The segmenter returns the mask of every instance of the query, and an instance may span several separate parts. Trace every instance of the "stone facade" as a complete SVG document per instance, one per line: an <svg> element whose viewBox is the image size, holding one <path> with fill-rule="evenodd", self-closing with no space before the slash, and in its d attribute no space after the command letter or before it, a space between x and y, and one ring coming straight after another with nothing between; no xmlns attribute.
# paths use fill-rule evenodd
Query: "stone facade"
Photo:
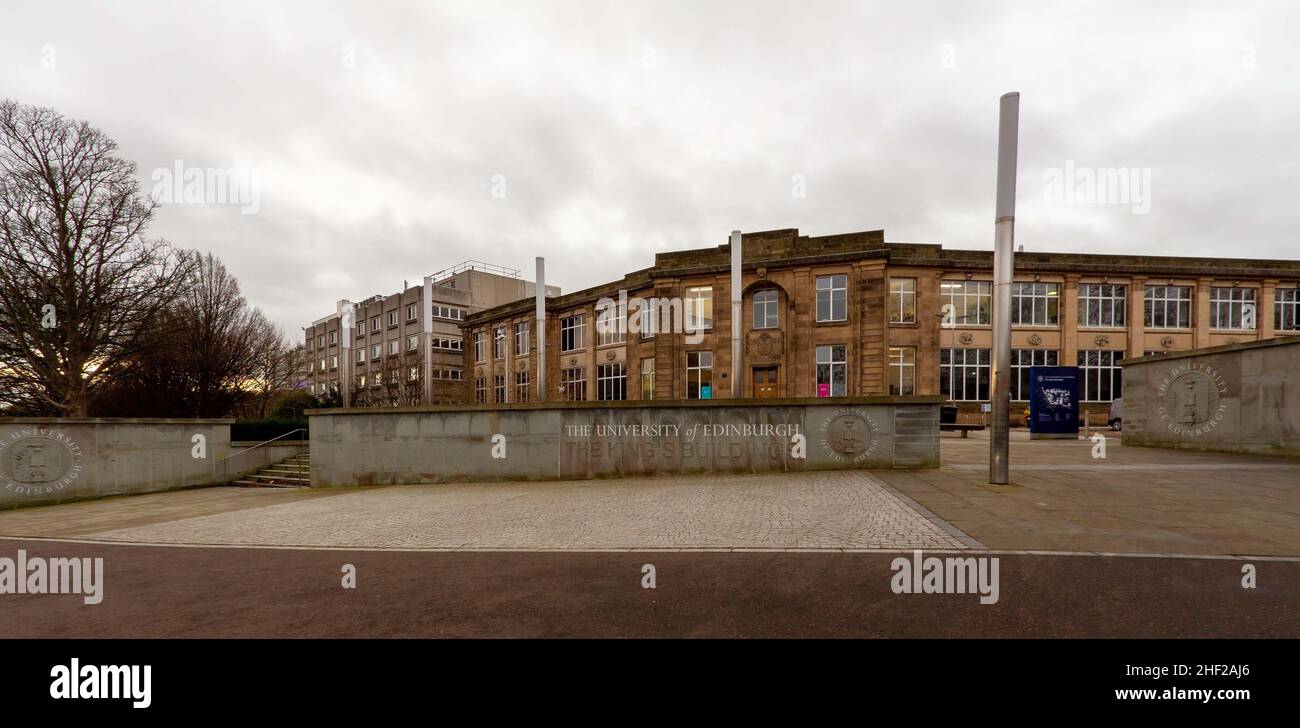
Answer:
<svg viewBox="0 0 1300 728"><path fill-rule="evenodd" d="M624 279L547 300L547 381L541 393L536 388L537 335L533 300L523 300L489 309L466 319L465 367L471 401L486 403L575 399L597 401L624 393L622 385L600 388L601 372L625 377L626 399L683 399L701 395L691 383L693 352L711 355L711 398L731 397L731 376L740 375L742 397L867 396L897 394L942 395L959 403L963 420L977 420L987 396L991 321L992 252L945 250L938 245L887 243L881 230L810 238L792 229L743 235L743 362L737 370L730 360L730 245L656 254L654 266L628 274ZM1084 409L1103 422L1111 399L1123 391L1121 359L1151 352L1175 352L1203 346L1273 338L1279 325L1300 332L1300 262L1232 259L1021 252L1016 257L1017 306L1027 306L1013 332L1014 357L1031 364L1086 365L1090 376ZM713 323L695 343L680 331L599 339L594 328L601 298L687 300L692 289L707 289ZM828 285L842 275L847 309L842 317L819 315L819 285ZM531 329L526 348L492 357L491 338L518 325ZM818 365L819 347L843 347L843 391L823 392L821 385L834 383L841 361ZM562 321L579 315L585 325L580 347L561 350ZM526 373L532 386L525 392L508 385L503 397L495 382ZM756 310L776 317L772 329L755 325ZM585 387L564 387L568 371L579 375ZM758 294L776 296L775 305L755 306ZM486 357L476 357L475 336L484 336ZM1014 404L1012 421L1022 425L1024 404ZM642 388L642 377L653 369L653 384Z"/></svg>

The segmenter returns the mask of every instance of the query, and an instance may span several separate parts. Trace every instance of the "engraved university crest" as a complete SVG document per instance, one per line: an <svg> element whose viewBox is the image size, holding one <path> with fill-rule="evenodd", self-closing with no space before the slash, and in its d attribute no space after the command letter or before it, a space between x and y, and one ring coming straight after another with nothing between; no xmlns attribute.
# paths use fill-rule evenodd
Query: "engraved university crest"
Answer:
<svg viewBox="0 0 1300 728"><path fill-rule="evenodd" d="M1158 413L1165 419L1170 430L1181 435L1192 436L1205 434L1215 427L1225 414L1226 404L1222 399L1227 390L1226 383L1215 369L1201 365L1185 365L1172 370L1160 384Z"/></svg>
<svg viewBox="0 0 1300 728"><path fill-rule="evenodd" d="M38 493L50 493L62 489L81 473L81 449L77 442L58 430L37 429L12 432L9 437L0 441L0 481L5 489L19 494Z"/></svg>
<svg viewBox="0 0 1300 728"><path fill-rule="evenodd" d="M832 457L841 462L861 462L871 455L879 444L878 429L874 421L866 414L857 410L838 410L821 427L821 444Z"/></svg>

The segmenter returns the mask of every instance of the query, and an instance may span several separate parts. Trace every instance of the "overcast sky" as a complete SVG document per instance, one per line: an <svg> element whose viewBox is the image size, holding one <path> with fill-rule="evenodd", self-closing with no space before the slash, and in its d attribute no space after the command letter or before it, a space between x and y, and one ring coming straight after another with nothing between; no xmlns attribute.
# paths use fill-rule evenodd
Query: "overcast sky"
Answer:
<svg viewBox="0 0 1300 728"><path fill-rule="evenodd" d="M218 255L239 277L247 297L293 334L343 299L396 291L403 283L471 258L531 271L535 255L547 256L549 282L574 291L652 264L653 252L720 244L730 231L795 227L810 235L884 228L887 240L991 249L998 96L1011 89L1022 92L1017 241L1031 250L1295 258L1300 250L1300 3L802 2L334 2L41 2L7 6L0 28L0 96L53 108L105 130L139 166L143 193L153 193L159 167L247 169L258 197L255 215L230 204L167 204L157 214L151 234ZM1086 175L1101 169L1132 170L1132 198L1087 202Z"/></svg>

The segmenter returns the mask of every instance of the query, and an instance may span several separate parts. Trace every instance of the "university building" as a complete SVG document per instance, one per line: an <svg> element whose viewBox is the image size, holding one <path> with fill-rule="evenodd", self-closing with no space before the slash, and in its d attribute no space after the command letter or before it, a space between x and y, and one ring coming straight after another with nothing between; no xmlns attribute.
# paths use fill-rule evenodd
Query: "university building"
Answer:
<svg viewBox="0 0 1300 728"><path fill-rule="evenodd" d="M471 401L481 403L712 398L732 397L732 377L739 377L741 397L792 397L941 394L973 414L989 399L993 277L991 251L947 250L935 244L888 243L880 230L810 238L790 228L742 235L741 362L732 366L731 245L656 254L654 265L609 283L545 300L546 382L538 382L538 327L533 299L513 301L471 314L465 320L464 364ZM1120 359L1272 337L1300 332L1300 261L1029 252L1017 252L1012 296L1012 400L1024 401L1031 365L1079 365L1082 399L1100 411L1123 393ZM701 330L696 336L670 325L664 307L675 307L673 315ZM599 305L622 295L626 308Z"/></svg>
<svg viewBox="0 0 1300 728"><path fill-rule="evenodd" d="M421 283L388 295L376 295L357 302L339 300L335 312L304 327L307 391L322 399L342 402L344 383L352 382L347 399L349 406L382 406L464 403L469 397L464 368L462 323L468 316L503 303L535 295L535 284L523 278L520 271L477 261L468 261L429 276ZM343 320L350 305L352 321L345 329ZM423 315L426 289L429 293L428 317ZM547 287L546 295L559 295L559 287Z"/></svg>

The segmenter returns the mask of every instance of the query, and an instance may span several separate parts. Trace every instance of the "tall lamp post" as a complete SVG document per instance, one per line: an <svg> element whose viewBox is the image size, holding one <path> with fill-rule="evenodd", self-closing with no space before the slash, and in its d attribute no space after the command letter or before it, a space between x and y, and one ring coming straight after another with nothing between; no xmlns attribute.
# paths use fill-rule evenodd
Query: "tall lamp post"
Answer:
<svg viewBox="0 0 1300 728"><path fill-rule="evenodd" d="M1011 286L1014 268L1014 218L1018 132L1019 92L1009 92L1000 98L995 231L993 311L993 343L991 367L992 411L989 469L989 481L993 484L1007 484L1009 480L1009 437L1011 326Z"/></svg>

